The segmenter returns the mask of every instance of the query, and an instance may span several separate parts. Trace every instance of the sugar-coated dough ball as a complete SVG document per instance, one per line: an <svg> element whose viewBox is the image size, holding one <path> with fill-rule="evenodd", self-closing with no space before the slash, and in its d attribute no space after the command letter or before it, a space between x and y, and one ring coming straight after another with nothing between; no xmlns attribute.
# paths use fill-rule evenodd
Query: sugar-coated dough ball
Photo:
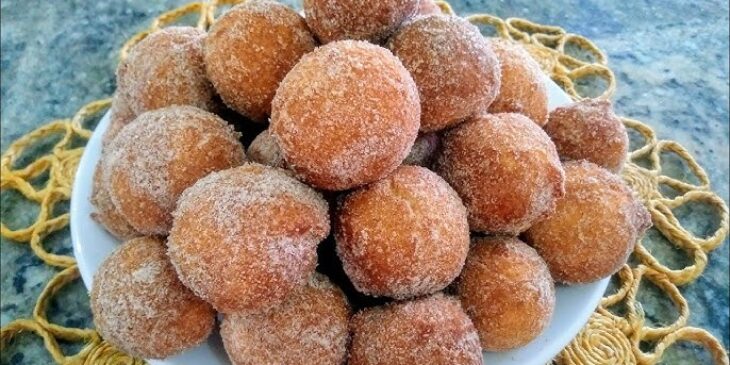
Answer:
<svg viewBox="0 0 730 365"><path fill-rule="evenodd" d="M247 156L251 161L265 165L275 167L286 168L286 162L283 157L280 148L268 129L260 133L252 142L247 151Z"/></svg>
<svg viewBox="0 0 730 365"><path fill-rule="evenodd" d="M93 177L91 198L91 202L95 209L91 216L94 220L103 226L107 231L120 240L127 240L142 235L134 229L114 205L105 184L102 183L103 169L103 163L99 162L96 166Z"/></svg>
<svg viewBox="0 0 730 365"><path fill-rule="evenodd" d="M221 334L226 351L234 365L288 364L309 365L344 365L347 356L348 332L348 324L350 316L350 308L346 298L342 291L321 274L315 273L309 280L307 284L297 289L279 306L259 313L251 314L234 314L226 315L221 326Z"/></svg>
<svg viewBox="0 0 730 365"><path fill-rule="evenodd" d="M526 345L544 331L549 323L555 308L555 287L547 265L535 250L517 238L501 236L486 238L476 238L469 253L464 270L458 280L457 290L462 304L466 312L472 320L480 337L482 348L487 351L504 351Z"/></svg>
<svg viewBox="0 0 730 365"><path fill-rule="evenodd" d="M580 160L584 159L603 167L615 173L621 170L627 158L629 145L628 133L621 119L614 114L610 100L588 99L566 106L557 108L550 113L549 123L545 126L545 130L554 142L561 158L565 160Z"/></svg>
<svg viewBox="0 0 730 365"><path fill-rule="evenodd" d="M304 0L303 4L307 23L322 43L328 43L334 41L349 39L369 41L375 43L380 43L393 33L403 22L416 13L420 0L380 0L376 1L360 0Z"/></svg>
<svg viewBox="0 0 730 365"><path fill-rule="evenodd" d="M400 299L429 294L443 289L456 278L464 265L469 245L469 230L466 209L455 191L440 177L426 168L414 166L401 166L395 172L384 179L353 192L345 198L338 210L336 231L337 249L345 271L358 291L373 296L386 296Z"/></svg>
<svg viewBox="0 0 730 365"><path fill-rule="evenodd" d="M546 261L555 280L567 284L585 283L592 282L616 273L627 260L636 243L647 229L651 226L651 217L641 202L636 198L631 190L619 177L596 165L586 161L566 162L565 169L566 174L565 197L559 199L555 213L531 227L525 234L526 239Z"/></svg>
<svg viewBox="0 0 730 365"><path fill-rule="evenodd" d="M416 14L420 16L437 15L442 14L442 10L436 3L434 0L421 0Z"/></svg>
<svg viewBox="0 0 730 365"><path fill-rule="evenodd" d="M300 285L304 284L315 269L318 245L329 233L328 203L317 192L297 180L285 170L252 163L239 167L210 174L185 191L174 214L174 222L168 238L169 255L183 283L222 313L251 313L275 306Z"/></svg>
<svg viewBox="0 0 730 365"><path fill-rule="evenodd" d="M426 133L418 136L409 154L403 162L404 165L414 165L418 166L429 167L433 161L434 156L440 145L440 136L436 133Z"/></svg>
<svg viewBox="0 0 730 365"><path fill-rule="evenodd" d="M203 55L203 44L206 33L195 28L187 27L168 27L150 34L132 48L127 58L120 62L117 69L117 91L127 102L136 116L147 111L175 105L189 105L212 111L216 106L214 99L215 91L206 76Z"/></svg>
<svg viewBox="0 0 730 365"><path fill-rule="evenodd" d="M352 336L348 365L420 365L424 364L435 365L482 365L482 352L477 331L457 300L438 293L432 296L404 302L396 302L379 307L365 309L354 316L350 324Z"/></svg>
<svg viewBox="0 0 730 365"><path fill-rule="evenodd" d="M548 94L547 87L544 81L545 77L539 65L521 45L513 41L495 38L491 40L493 49L501 65L501 85L499 93L496 99L488 108L490 113L503 113L510 112L519 113L529 117L532 121L541 126L547 124L548 108Z"/></svg>
<svg viewBox="0 0 730 365"><path fill-rule="evenodd" d="M302 17L290 8L275 1L263 0L250 0L231 8L212 25L205 43L205 58L207 74L226 105L232 109L256 121L265 122L271 110L271 102L278 86L285 76L304 54L310 52L316 47L317 43Z"/></svg>
<svg viewBox="0 0 730 365"><path fill-rule="evenodd" d="M107 128L102 138L102 148L106 149L111 142L121 130L125 126L134 120L136 116L129 106L127 101L122 97L120 93L115 93L112 99L111 107L109 111L110 115L110 120Z"/></svg>
<svg viewBox="0 0 730 365"><path fill-rule="evenodd" d="M442 140L442 148L435 164L437 172L449 182L459 194L468 210L471 229L475 231L494 233L516 234L525 230L538 220L553 212L557 199L564 194L564 172L553 143L541 128L521 114L506 113L502 114L482 114L447 132Z"/></svg>
<svg viewBox="0 0 730 365"><path fill-rule="evenodd" d="M388 46L410 72L418 87L422 108L421 131L427 132L436 131L451 127L489 106L495 99L500 88L500 70L497 58L492 49L489 41L482 36L478 28L462 18L454 16L436 15L417 19L403 26L388 42Z"/></svg>
<svg viewBox="0 0 730 365"><path fill-rule="evenodd" d="M103 338L115 347L132 356L143 358L163 359L197 346L206 340L214 327L215 313L209 305L197 297L178 280L175 270L168 260L163 242L156 238L140 237L126 242L104 260L95 275L90 294L90 304L96 329Z"/></svg>
<svg viewBox="0 0 730 365"><path fill-rule="evenodd" d="M397 58L384 48L361 41L341 41L328 44L304 56L282 82L274 99L270 130L280 147L287 163L301 179L318 188L329 190L345 190L377 181L393 171L406 157L416 139L419 126L420 110L417 88L410 75Z"/></svg>
<svg viewBox="0 0 730 365"><path fill-rule="evenodd" d="M172 212L180 195L185 189L210 172L225 169L242 164L245 158L243 148L238 139L239 135L225 121L213 114L191 106L174 106L143 113L123 129L112 142L104 156L102 181L118 211L136 231L146 235L166 235L172 221Z"/></svg>

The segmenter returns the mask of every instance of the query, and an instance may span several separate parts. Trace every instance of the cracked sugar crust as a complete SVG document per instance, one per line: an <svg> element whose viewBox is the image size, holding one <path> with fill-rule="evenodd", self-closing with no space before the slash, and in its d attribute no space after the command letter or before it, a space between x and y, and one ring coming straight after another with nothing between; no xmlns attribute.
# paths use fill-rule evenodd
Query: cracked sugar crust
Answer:
<svg viewBox="0 0 730 365"><path fill-rule="evenodd" d="M461 303L478 331L483 349L487 351L505 351L525 345L541 334L547 327L554 311L555 303L555 287L547 265L534 249L515 237L503 236L494 236L474 239L464 270L457 281L457 289Z"/></svg>
<svg viewBox="0 0 730 365"><path fill-rule="evenodd" d="M435 170L458 192L469 212L469 220L472 231L506 234L515 234L525 231L537 221L549 215L554 211L556 202L564 193L564 172L554 145L542 129L528 118L520 114L482 114L447 132L442 139L442 148L435 164Z"/></svg>
<svg viewBox="0 0 730 365"><path fill-rule="evenodd" d="M369 41L376 44L383 42L406 20L415 15L422 0L383 0L373 1L351 0L304 0L303 5L307 23L323 44L335 41L348 39Z"/></svg>
<svg viewBox="0 0 730 365"><path fill-rule="evenodd" d="M215 115L191 106L173 106L141 114L121 131L109 146L103 157L103 170L102 183L107 190L115 207L134 229L145 235L167 235L172 219L171 214L182 191L210 172L225 169L242 164L245 159L243 148L238 139L240 135L232 127Z"/></svg>
<svg viewBox="0 0 730 365"><path fill-rule="evenodd" d="M132 111L137 115L147 111L175 105L190 105L206 110L214 110L217 106L214 100L215 92L205 73L203 54L203 44L206 33L193 27L172 26L156 31L146 37L132 48L127 58L120 62L117 69L117 92L123 96Z"/></svg>
<svg viewBox="0 0 730 365"><path fill-rule="evenodd" d="M456 299L439 294L404 302L396 302L379 307L366 309L356 314L350 322L352 337L348 365L419 365L423 364L438 365L482 365L482 351L476 329Z"/></svg>
<svg viewBox="0 0 730 365"><path fill-rule="evenodd" d="M222 16L212 25L205 43L205 59L207 74L226 105L232 109L256 121L265 122L271 111L271 102L280 83L303 55L315 49L317 42L309 30L303 18L292 9L276 2L265 0L252 0L233 7Z"/></svg>
<svg viewBox="0 0 730 365"><path fill-rule="evenodd" d="M294 289L303 284L315 269L317 255L316 246L329 234L330 224L327 203L319 193L297 180L288 171L248 162L240 167L213 173L200 180L184 192L175 211L173 226L168 237L168 253L182 281L198 295L213 305L221 313L250 313L268 308L281 303Z"/></svg>
<svg viewBox="0 0 730 365"><path fill-rule="evenodd" d="M464 264L469 246L469 229L466 209L455 191L440 177L426 168L411 166L401 166L395 172L384 179L355 191L347 196L339 206L336 231L337 253L342 261L344 270L358 291L373 296L384 296L402 299L433 293L443 289L459 275Z"/></svg>
<svg viewBox="0 0 730 365"><path fill-rule="evenodd" d="M339 191L361 186L379 180L393 171L406 157L416 139L419 126L420 110L417 88L410 75L397 58L384 48L360 41L339 41L324 46L305 56L284 79L274 99L270 130L290 168L294 170L301 179L318 188Z"/></svg>
<svg viewBox="0 0 730 365"><path fill-rule="evenodd" d="M128 241L117 249L103 261L95 275L90 294L90 303L96 329L104 339L119 349L135 357L161 359L177 354L187 349L195 347L206 340L214 327L215 312L208 304L198 298L179 281L174 269L168 260L163 242L156 238L140 237Z"/></svg>
<svg viewBox="0 0 730 365"><path fill-rule="evenodd" d="M432 132L455 126L476 113L487 108L496 98L500 88L500 67L499 62L488 40L483 37L477 27L460 17L443 15L434 15L418 18L404 25L389 39L387 46L403 63L410 72L418 87L422 107L421 132Z"/></svg>
<svg viewBox="0 0 730 365"><path fill-rule="evenodd" d="M523 114L540 126L544 126L547 122L548 114L548 92L544 81L544 76L539 64L532 57L519 43L505 39L489 38L493 49L501 65L501 77L500 90L496 99L488 108L490 113L502 113L511 112Z"/></svg>
<svg viewBox="0 0 730 365"><path fill-rule="evenodd" d="M555 280L567 284L573 284L593 282L616 273L627 260L636 243L651 225L651 216L644 206L622 179L607 170L587 161L574 161L565 163L566 179L566 194L558 203L555 213L532 226L525 234L526 241L531 244L546 261Z"/></svg>
<svg viewBox="0 0 730 365"><path fill-rule="evenodd" d="M323 275L315 272L305 285L297 289L287 297L285 301L277 307L254 314L236 314L226 315L221 326L221 334L227 352L234 365L287 364L316 365L342 365L346 359L349 334L348 325L351 310L344 293Z"/></svg>

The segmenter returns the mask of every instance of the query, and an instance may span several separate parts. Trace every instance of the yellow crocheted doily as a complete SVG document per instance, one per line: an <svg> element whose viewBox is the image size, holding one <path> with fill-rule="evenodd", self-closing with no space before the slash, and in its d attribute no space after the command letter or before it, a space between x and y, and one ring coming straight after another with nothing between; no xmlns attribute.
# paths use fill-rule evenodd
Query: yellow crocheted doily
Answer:
<svg viewBox="0 0 730 365"><path fill-rule="evenodd" d="M691 341L705 347L711 354L716 364L728 365L728 355L718 340L705 330L687 326L690 309L677 287L696 280L707 266L708 252L719 246L728 234L728 206L710 188L709 178L704 170L682 146L672 141L658 140L653 130L639 121L623 118L625 125L642 136L645 141L643 146L631 152L622 176L638 194L650 212L656 229L671 243L685 252L693 263L681 269L671 269L659 261L639 241L634 252L637 264L624 266L616 276L619 286L617 291L606 296L583 330L553 362L560 364L657 364L666 349L679 341ZM15 335L23 331L32 331L42 338L47 350L57 364L145 364L142 360L133 359L110 346L92 329L63 327L48 321L45 312L51 297L63 287L80 277L74 257L52 254L43 247L43 239L51 233L65 227L69 221L68 213L54 216L52 212L55 204L69 199L74 175L84 147L73 147L72 141L79 138L88 139L92 132L84 127L85 122L108 108L111 99L102 99L84 106L73 118L53 121L14 141L0 159L0 190L13 189L40 206L36 221L28 227L12 230L1 224L1 234L10 240L29 244L34 254L47 264L62 269L47 284L37 301L31 318L14 320L0 330L2 348L8 345ZM605 54L589 40L558 27L537 24L520 18L502 19L492 15L478 14L466 18L480 27L491 27L496 35L523 43L549 76L576 100L583 99L576 86L581 79L588 77L601 78L606 82L600 98L610 98L616 86L613 72L608 68ZM172 24L189 15L198 15L197 27L205 30L214 21L218 7L243 2L239 0L194 2L162 14L153 21L150 27L129 39L119 53L123 59L131 47L153 31ZM678 310L679 316L673 324L657 328L646 325L643 309L636 299L642 279L649 280L669 297ZM713 207L720 221L719 228L709 237L697 237L682 226L672 211L689 202L700 202ZM15 161L25 150L45 137L55 134L63 135L52 150L20 170L14 167ZM684 161L700 183L694 184L662 174L662 153L673 152ZM67 357L59 348L58 340L86 343L80 352ZM576 48L590 55L590 62L566 53L566 48ZM44 188L35 189L30 182L45 173L49 176ZM675 197L665 197L659 189L666 185L680 194ZM620 316L609 310L620 303L625 307L625 315ZM645 352L639 345L644 342L656 343L651 352ZM454 13L447 2L437 1L444 13ZM639 166L638 160L649 161L648 167Z"/></svg>

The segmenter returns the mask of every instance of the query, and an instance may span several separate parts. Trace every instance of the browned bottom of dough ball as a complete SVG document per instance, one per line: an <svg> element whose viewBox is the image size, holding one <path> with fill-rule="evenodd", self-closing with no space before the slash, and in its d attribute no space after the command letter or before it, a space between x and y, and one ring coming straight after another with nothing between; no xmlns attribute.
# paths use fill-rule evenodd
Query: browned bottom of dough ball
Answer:
<svg viewBox="0 0 730 365"><path fill-rule="evenodd" d="M442 146L435 165L436 171L448 181L460 195L469 212L470 227L474 231L507 234L516 234L525 230L538 220L550 214L554 209L556 200L564 194L564 172L553 144L543 130L528 118L520 114L481 114L446 133L442 139Z"/></svg>
<svg viewBox="0 0 730 365"><path fill-rule="evenodd" d="M651 225L651 217L646 209L629 188L619 177L596 165L585 161L566 163L566 194L558 203L555 213L531 227L525 234L525 238L540 254L546 260L554 280L568 284L592 282L614 274L625 263L635 244Z"/></svg>
<svg viewBox="0 0 730 365"><path fill-rule="evenodd" d="M411 301L388 304L384 306L366 309L354 316L350 324L352 336L348 365L420 365L424 364L435 365L482 365L482 352L476 330L457 300L440 294L432 296Z"/></svg>
<svg viewBox="0 0 730 365"><path fill-rule="evenodd" d="M615 173L619 172L623 166L627 157L629 145L628 133L621 119L614 114L610 100L588 99L566 106L557 108L550 113L549 123L545 126L545 130L555 144L560 157L565 160L580 160L584 159L603 167Z"/></svg>
<svg viewBox="0 0 730 365"><path fill-rule="evenodd" d="M549 323L555 307L555 287L547 265L535 250L516 237L497 237L475 239L466 262L465 268L458 281L458 292L463 307L472 320L479 334L483 349L487 351L504 351L525 345L542 333Z"/></svg>
<svg viewBox="0 0 730 365"><path fill-rule="evenodd" d="M185 191L178 203L168 241L169 255L183 282L202 298L211 303L221 313L253 313L281 303L287 295L305 282L315 269L318 244L328 235L330 226L327 203L320 194L297 180L286 170L250 163L240 167L210 174Z"/></svg>
<svg viewBox="0 0 730 365"><path fill-rule="evenodd" d="M119 212L113 203L106 188L102 183L103 165L100 161L94 170L91 198L91 202L94 206L96 210L91 215L94 220L100 224L110 233L117 238L122 240L126 240L142 235L135 230Z"/></svg>
<svg viewBox="0 0 730 365"><path fill-rule="evenodd" d="M268 129L260 133L252 142L247 151L247 156L250 161L273 167L287 168L286 163L282 155L281 150L276 141L272 136Z"/></svg>
<svg viewBox="0 0 730 365"><path fill-rule="evenodd" d="M342 291L321 274L315 273L309 280L307 284L288 296L282 304L272 309L259 313L247 315L243 314L226 315L221 326L221 335L230 360L236 365L284 364L315 365L340 365L344 363L347 355L348 331L348 323L350 315L350 308Z"/></svg>
<svg viewBox="0 0 730 365"><path fill-rule="evenodd" d="M492 47L501 65L501 84L499 93L497 97L488 109L490 113L500 113L511 112L523 114L540 126L547 124L548 110L548 93L544 75L539 65L521 45L513 41L496 38L491 40Z"/></svg>
<svg viewBox="0 0 730 365"><path fill-rule="evenodd" d="M140 237L126 242L106 258L95 275L90 294L90 303L96 329L103 338L115 347L135 357L161 359L171 356L198 345L205 341L213 329L215 313L209 305L197 297L178 280L175 270L168 260L163 242L156 238Z"/></svg>

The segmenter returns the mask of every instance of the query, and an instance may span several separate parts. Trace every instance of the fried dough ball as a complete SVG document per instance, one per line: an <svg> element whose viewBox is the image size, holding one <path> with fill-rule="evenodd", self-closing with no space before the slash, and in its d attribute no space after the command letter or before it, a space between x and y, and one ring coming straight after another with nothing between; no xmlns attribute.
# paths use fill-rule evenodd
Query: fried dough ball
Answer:
<svg viewBox="0 0 730 365"><path fill-rule="evenodd" d="M388 42L388 46L410 72L418 87L422 108L421 131L430 132L441 130L455 125L490 105L495 99L500 88L500 72L499 63L488 41L481 34L478 28L462 18L454 16L435 15L417 19L403 26Z"/></svg>
<svg viewBox="0 0 730 365"><path fill-rule="evenodd" d="M457 290L462 304L466 312L472 320L480 336L482 348L487 351L505 351L525 345L537 337L547 328L555 307L555 287L547 265L535 250L517 238L496 236L489 238L476 238L469 253L464 270L458 280Z"/></svg>
<svg viewBox="0 0 730 365"><path fill-rule="evenodd" d="M566 106L557 108L550 113L549 123L545 126L545 130L554 142L559 154L563 160L588 160L617 174L622 168L628 155L629 141L628 134L622 121L613 112L611 102L607 100L589 99Z"/></svg>
<svg viewBox="0 0 730 365"><path fill-rule="evenodd" d="M91 202L97 210L91 214L92 219L103 226L107 231L120 240L128 240L142 235L136 231L120 213L113 203L106 187L102 182L103 170L103 163L99 162L96 166L93 177L91 198Z"/></svg>
<svg viewBox="0 0 730 365"><path fill-rule="evenodd" d="M436 365L482 365L482 352L477 333L471 321L457 300L440 294L405 302L396 302L379 307L369 308L357 313L350 322L352 337L348 365L419 365L423 364Z"/></svg>
<svg viewBox="0 0 730 365"><path fill-rule="evenodd" d="M442 14L441 8L436 4L434 0L421 0L416 14L420 16L437 15Z"/></svg>
<svg viewBox="0 0 730 365"><path fill-rule="evenodd" d="M491 41L493 49L501 65L501 86L497 97L488 109L490 113L502 113L511 112L523 114L540 126L544 126L547 122L548 112L548 92L544 80L543 73L539 65L522 46L515 42L496 38Z"/></svg>
<svg viewBox="0 0 730 365"><path fill-rule="evenodd" d="M260 133L252 142L248 149L247 154L248 158L253 162L273 167L287 168L286 162L283 157L280 148L268 129Z"/></svg>
<svg viewBox="0 0 730 365"><path fill-rule="evenodd" d="M637 241L651 225L651 218L647 210L633 194L632 190L617 176L598 166L586 161L566 162L566 194L558 203L555 213L531 227L525 234L526 239L546 261L555 280L567 284L585 283L592 282L616 273L627 260Z"/></svg>
<svg viewBox="0 0 730 365"><path fill-rule="evenodd" d="M96 329L103 338L115 347L135 357L146 358L163 359L199 345L207 339L214 327L215 313L210 305L198 298L178 280L175 270L167 259L164 243L157 238L141 237L126 242L105 259L95 274L90 294L90 304Z"/></svg>
<svg viewBox="0 0 730 365"><path fill-rule="evenodd" d="M206 76L203 55L203 44L206 33L193 27L179 27L175 26L162 29L150 34L132 48L127 58L120 62L117 69L117 92L125 99L135 116L147 111L175 105L190 105L206 110L213 110L217 105L214 99L215 91Z"/></svg>
<svg viewBox="0 0 730 365"><path fill-rule="evenodd" d="M304 284L316 267L316 247L329 233L328 203L317 192L297 180L288 171L248 162L240 167L210 174L185 191L178 203L172 228L168 237L168 253L183 283L222 313L250 313L266 309L278 304L297 287Z"/></svg>
<svg viewBox="0 0 730 365"><path fill-rule="evenodd" d="M302 17L289 7L273 1L263 0L252 0L233 7L212 25L205 43L205 58L207 74L226 105L232 109L255 121L265 122L271 111L271 102L279 84L303 55L315 49L317 43Z"/></svg>
<svg viewBox="0 0 730 365"><path fill-rule="evenodd" d="M120 93L116 92L113 96L111 106L109 111L110 115L110 119L109 124L102 138L102 148L106 149L107 147L120 131L125 126L134 120L136 116L134 112L130 109L127 101L123 99Z"/></svg>
<svg viewBox="0 0 730 365"><path fill-rule="evenodd" d="M429 167L437 150L440 145L440 137L435 133L426 133L418 136L409 154L403 162L404 165L414 165L418 166Z"/></svg>
<svg viewBox="0 0 730 365"><path fill-rule="evenodd" d="M349 39L369 41L373 43L380 43L386 39L406 20L415 14L418 8L419 0L382 0L374 1L352 0L304 0L303 5L307 23L323 44L335 41Z"/></svg>
<svg viewBox="0 0 730 365"><path fill-rule="evenodd" d="M554 210L556 200L564 194L564 172L553 143L541 128L521 114L506 113L480 115L446 133L442 141L442 148L435 164L436 170L459 194L468 210L471 230L492 233L517 234L525 230L538 220L547 216Z"/></svg>
<svg viewBox="0 0 730 365"><path fill-rule="evenodd" d="M416 139L419 126L420 110L417 88L410 75L397 58L384 48L361 41L340 41L326 45L303 57L281 84L274 99L270 129L279 146L288 165L307 183L325 190L345 190L377 181L393 171L406 157Z"/></svg>
<svg viewBox="0 0 730 365"><path fill-rule="evenodd" d="M242 164L245 159L243 148L238 139L239 135L224 121L215 115L191 106L174 106L143 113L124 128L112 142L104 156L104 172L102 180L116 208L135 230L146 235L167 235L172 219L172 212L179 196L185 189L210 172L225 169Z"/></svg>
<svg viewBox="0 0 730 365"><path fill-rule="evenodd" d="M469 246L469 229L466 209L455 191L440 177L426 168L403 165L386 178L354 192L347 196L339 207L335 234L338 254L342 261L344 270L359 292L377 297L384 296L400 299L429 294L443 289L458 276L464 264Z"/></svg>
<svg viewBox="0 0 730 365"><path fill-rule="evenodd" d="M270 310L248 315L242 314L234 314L226 315L221 326L221 334L226 351L234 365L287 364L314 365L344 365L347 356L348 330L348 323L350 316L350 308L344 293L323 275L314 273L306 285L299 288L280 305Z"/></svg>

